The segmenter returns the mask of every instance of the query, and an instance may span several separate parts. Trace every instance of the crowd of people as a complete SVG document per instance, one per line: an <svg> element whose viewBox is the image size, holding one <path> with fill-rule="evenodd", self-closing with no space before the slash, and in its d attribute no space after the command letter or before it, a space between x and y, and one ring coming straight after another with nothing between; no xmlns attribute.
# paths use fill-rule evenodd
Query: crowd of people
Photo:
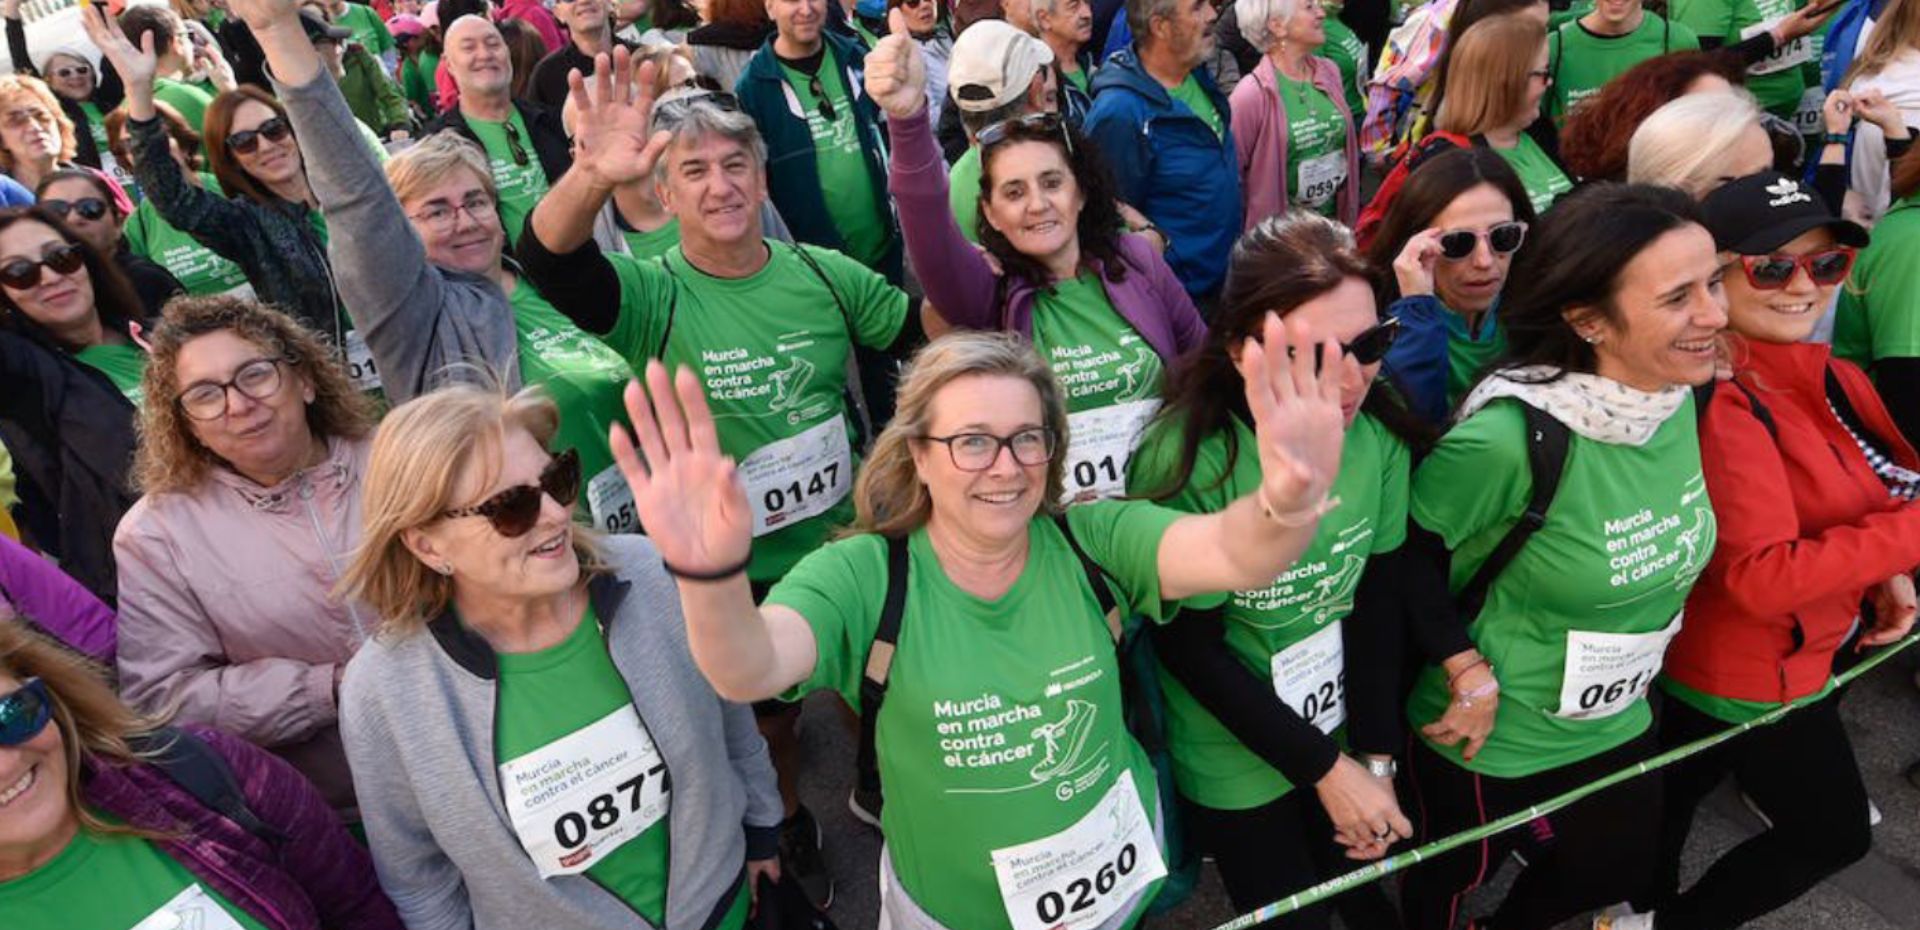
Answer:
<svg viewBox="0 0 1920 930"><path fill-rule="evenodd" d="M81 0L78 34L30 45L19 0L0 0L13 74L0 77L0 904L9 930L828 927L837 882L878 882L879 926L896 930L1126 930L1178 907L1208 860L1235 909L1253 910L1385 857L1523 812L1657 755L1799 705L1781 719L1262 926L1497 930L1719 930L1775 912L1869 852L1877 817L1839 709L1844 671L1910 639L1920 547L1920 0L1637 1L999 0ZM801 802L800 707L851 731L852 811L885 842L866 874L832 874L820 822ZM1703 799L1730 778L1766 824L1683 883L1681 858ZM1519 870L1502 894L1467 902L1510 859Z"/></svg>

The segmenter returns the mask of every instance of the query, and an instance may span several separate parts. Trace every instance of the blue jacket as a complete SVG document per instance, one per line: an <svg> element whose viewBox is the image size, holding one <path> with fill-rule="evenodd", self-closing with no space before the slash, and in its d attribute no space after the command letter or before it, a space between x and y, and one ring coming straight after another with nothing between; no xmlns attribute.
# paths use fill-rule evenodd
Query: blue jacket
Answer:
<svg viewBox="0 0 1920 930"><path fill-rule="evenodd" d="M819 177L812 133L798 98L788 85L770 37L749 61L734 91L744 112L754 120L767 148L766 170L769 195L797 241L845 252L845 244L831 217ZM880 220L889 232L889 247L876 271L897 285L902 276L902 253L898 225L888 199L885 131L877 106L865 93L862 79L865 48L858 40L825 30L821 35L853 99L856 124L871 182L882 211Z"/></svg>
<svg viewBox="0 0 1920 930"><path fill-rule="evenodd" d="M1218 293L1224 280L1229 254L1242 226L1241 197L1237 156L1231 131L1229 103L1203 68L1193 73L1219 113L1223 131L1217 136L1210 125L1183 103L1177 102L1143 66L1130 48L1111 57L1093 77L1094 104L1082 129L1096 144L1115 176L1120 198L1143 213L1171 239L1165 257L1190 294L1204 298Z"/></svg>
<svg viewBox="0 0 1920 930"><path fill-rule="evenodd" d="M1445 429L1454 400L1449 394L1454 362L1450 345L1453 340L1482 343L1498 338L1497 307L1481 317L1479 333L1468 333L1465 319L1448 309L1438 298L1431 295L1416 295L1397 299L1390 305L1386 315L1400 319L1400 332L1385 357L1385 372L1400 390L1410 411L1426 423Z"/></svg>

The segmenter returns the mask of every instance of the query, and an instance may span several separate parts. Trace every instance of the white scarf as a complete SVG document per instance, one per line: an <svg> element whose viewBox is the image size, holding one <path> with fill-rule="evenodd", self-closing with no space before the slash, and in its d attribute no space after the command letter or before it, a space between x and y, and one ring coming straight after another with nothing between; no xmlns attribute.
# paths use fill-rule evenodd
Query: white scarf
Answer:
<svg viewBox="0 0 1920 930"><path fill-rule="evenodd" d="M1599 442L1636 446L1645 445L1668 418L1681 408L1690 390L1679 385L1651 394L1599 375L1558 371L1546 366L1525 366L1498 371L1481 381L1463 402L1456 418L1461 421L1496 398L1514 397L1549 414L1578 435Z"/></svg>

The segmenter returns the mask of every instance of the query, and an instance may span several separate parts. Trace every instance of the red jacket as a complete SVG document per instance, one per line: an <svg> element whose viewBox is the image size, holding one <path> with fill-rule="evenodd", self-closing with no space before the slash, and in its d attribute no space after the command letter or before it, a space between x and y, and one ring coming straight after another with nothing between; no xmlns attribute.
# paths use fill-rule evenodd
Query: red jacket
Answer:
<svg viewBox="0 0 1920 930"><path fill-rule="evenodd" d="M1920 565L1920 505L1903 504L1891 496L1828 404L1823 382L1830 365L1852 406L1883 450L1908 469L1920 469L1915 450L1899 434L1874 388L1858 367L1831 357L1827 345L1744 342L1737 349L1736 377L1757 396L1776 422L1777 437L1761 422L1745 392L1724 384L1715 394L1700 429L1703 470L1718 524L1718 542L1708 567L1689 596L1683 627L1666 654L1665 672L1679 682L1711 696L1780 703L1819 691L1830 677L1832 658L1859 614L1861 600L1871 586Z"/></svg>

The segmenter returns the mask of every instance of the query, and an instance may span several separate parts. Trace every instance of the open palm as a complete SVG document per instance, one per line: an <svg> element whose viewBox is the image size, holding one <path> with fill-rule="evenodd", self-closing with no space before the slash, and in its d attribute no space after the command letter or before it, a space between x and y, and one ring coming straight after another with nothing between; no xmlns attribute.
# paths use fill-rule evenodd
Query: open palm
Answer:
<svg viewBox="0 0 1920 930"><path fill-rule="evenodd" d="M81 19L84 31L129 87L151 88L157 72L157 55L154 48L155 33L150 31L143 35L141 46L135 47L127 37L118 22L107 15L103 5L91 4L81 7Z"/></svg>
<svg viewBox="0 0 1920 930"><path fill-rule="evenodd" d="M573 164L609 185L621 185L648 178L672 137L671 133L650 131L657 69L652 62L644 62L636 69L627 48L617 46L611 56L603 54L596 57L594 75L585 78L577 68L570 72L568 79L576 111L574 134L577 147Z"/></svg>
<svg viewBox="0 0 1920 930"><path fill-rule="evenodd" d="M1319 506L1337 476L1344 439L1344 418L1341 407L1341 383L1351 364L1336 340L1328 339L1319 345L1320 365L1314 365L1315 348L1306 327L1269 314L1264 322L1262 339L1247 339L1242 355L1246 400L1254 421L1262 470L1262 491L1275 513L1288 514Z"/></svg>
<svg viewBox="0 0 1920 930"><path fill-rule="evenodd" d="M641 523L667 563L684 574L713 574L743 563L750 553L752 512L732 459L721 453L713 418L694 372L682 366L670 382L665 366L655 359L647 364L645 391L636 380L626 387L625 402L639 448L618 423L610 431L610 444L617 463L632 490Z"/></svg>

